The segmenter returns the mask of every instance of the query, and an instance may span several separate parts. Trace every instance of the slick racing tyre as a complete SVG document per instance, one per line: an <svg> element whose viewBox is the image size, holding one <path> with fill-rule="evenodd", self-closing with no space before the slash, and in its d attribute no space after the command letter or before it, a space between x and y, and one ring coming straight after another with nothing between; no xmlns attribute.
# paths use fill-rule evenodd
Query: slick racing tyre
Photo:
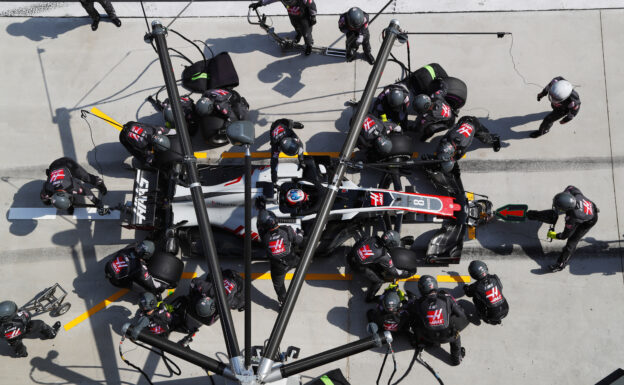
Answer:
<svg viewBox="0 0 624 385"><path fill-rule="evenodd" d="M467 98L467 87L465 83L461 80L453 77L449 77L443 80L447 86L447 93L444 99L448 102L452 109L457 110L461 109L465 105Z"/></svg>
<svg viewBox="0 0 624 385"><path fill-rule="evenodd" d="M184 265L182 261L172 254L160 251L154 254L148 261L148 270L152 276L169 284L173 287L177 286L183 272L183 267Z"/></svg>
<svg viewBox="0 0 624 385"><path fill-rule="evenodd" d="M205 143L211 148L223 146L228 144L229 142L225 134L219 133L221 131L225 132L226 121L222 117L214 116L209 116L201 119L200 127L201 133Z"/></svg>
<svg viewBox="0 0 624 385"><path fill-rule="evenodd" d="M415 95L420 94L428 94L429 92L432 81L437 78L447 78L448 76L445 70L437 63L431 63L426 66L422 67L408 75L408 85L414 93Z"/></svg>
<svg viewBox="0 0 624 385"><path fill-rule="evenodd" d="M398 269L412 271L415 273L417 270L417 264L418 262L416 253L414 251L401 247L396 247L389 250L392 260L394 264Z"/></svg>

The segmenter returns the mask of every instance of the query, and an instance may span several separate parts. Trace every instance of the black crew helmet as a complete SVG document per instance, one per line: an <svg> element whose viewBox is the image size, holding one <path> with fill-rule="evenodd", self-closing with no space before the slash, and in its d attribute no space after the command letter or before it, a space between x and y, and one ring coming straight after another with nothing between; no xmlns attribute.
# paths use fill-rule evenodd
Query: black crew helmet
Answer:
<svg viewBox="0 0 624 385"><path fill-rule="evenodd" d="M346 21L348 26L352 29L359 29L364 26L365 22L365 18L364 13L359 7L353 7L348 10L346 17Z"/></svg>
<svg viewBox="0 0 624 385"><path fill-rule="evenodd" d="M280 144L280 148L283 153L289 156L294 156L298 154L300 148L300 144L299 141L292 137L285 137L281 139Z"/></svg>
<svg viewBox="0 0 624 385"><path fill-rule="evenodd" d="M55 208L63 210L69 209L72 205L73 201L73 196L65 191L56 191L51 198L51 203Z"/></svg>
<svg viewBox="0 0 624 385"><path fill-rule="evenodd" d="M204 96L199 99L196 104L196 109L197 113L201 116L207 116L211 115L214 109L214 105L213 101L209 98Z"/></svg>
<svg viewBox="0 0 624 385"><path fill-rule="evenodd" d="M296 5L297 1L298 0L281 0L282 3L286 6L292 6Z"/></svg>
<svg viewBox="0 0 624 385"><path fill-rule="evenodd" d="M433 105L431 99L428 95L422 94L420 94L415 97L414 102L414 108L418 113L423 114L431 109L432 105Z"/></svg>
<svg viewBox="0 0 624 385"><path fill-rule="evenodd" d="M470 275L473 279L478 280L485 278L488 274L488 270L487 265L483 262L479 260L473 260L469 265L468 270Z"/></svg>
<svg viewBox="0 0 624 385"><path fill-rule="evenodd" d="M447 161L451 161L453 156L455 152L455 145L452 143L445 140L442 140L439 144L437 149L436 152L436 158L440 160Z"/></svg>
<svg viewBox="0 0 624 385"><path fill-rule="evenodd" d="M151 139L151 142L153 146L155 151L162 152L168 151L171 147L171 144L169 138L168 138L164 135L153 135Z"/></svg>
<svg viewBox="0 0 624 385"><path fill-rule="evenodd" d="M165 120L165 121L174 126L175 126L175 120L173 112L171 103L169 103L169 99L166 99L163 103L163 116Z"/></svg>
<svg viewBox="0 0 624 385"><path fill-rule="evenodd" d="M265 229L272 229L276 228L279 224L276 216L274 213L267 210L261 210L258 215L257 220L257 228L263 227Z"/></svg>
<svg viewBox="0 0 624 385"><path fill-rule="evenodd" d="M399 294L395 291L388 291L384 294L383 303L383 308L388 312L394 313L398 311L399 310L400 302L400 298Z"/></svg>
<svg viewBox="0 0 624 385"><path fill-rule="evenodd" d="M139 302L139 308L144 311L149 311L155 309L157 306L157 300L155 296L155 295L150 292L145 292L140 295Z"/></svg>
<svg viewBox="0 0 624 385"><path fill-rule="evenodd" d="M155 245L153 241L148 240L144 240L136 246L136 250L139 255L140 258L147 260L154 254L155 250Z"/></svg>
<svg viewBox="0 0 624 385"><path fill-rule="evenodd" d="M383 233L382 237L382 241L383 241L385 246L388 247L398 247L400 244L400 236L398 232L394 230L388 230Z"/></svg>
<svg viewBox="0 0 624 385"><path fill-rule="evenodd" d="M559 213L563 213L572 209L575 208L577 203L575 197L571 193L567 192L562 192L555 195L553 199L553 206Z"/></svg>
<svg viewBox="0 0 624 385"><path fill-rule="evenodd" d="M16 314L18 310L18 308L15 302L8 300L0 303L0 324L2 324L11 320Z"/></svg>
<svg viewBox="0 0 624 385"><path fill-rule="evenodd" d="M381 154L390 154L392 150L393 145L391 140L386 136L384 135L379 135L375 140L375 147L377 151Z"/></svg>
<svg viewBox="0 0 624 385"><path fill-rule="evenodd" d="M405 98L405 94L403 90L399 88L392 88L389 92L386 97L388 105L392 110L397 111L401 109L404 103Z"/></svg>
<svg viewBox="0 0 624 385"><path fill-rule="evenodd" d="M438 290L438 285L437 280L433 277L429 275L424 275L422 276L421 276L418 282L418 288L420 292L423 296L427 296L432 293Z"/></svg>
<svg viewBox="0 0 624 385"><path fill-rule="evenodd" d="M209 297L204 297L199 301L198 301L195 307L196 312L198 316L206 318L211 316L215 313L216 309L215 303L213 299Z"/></svg>

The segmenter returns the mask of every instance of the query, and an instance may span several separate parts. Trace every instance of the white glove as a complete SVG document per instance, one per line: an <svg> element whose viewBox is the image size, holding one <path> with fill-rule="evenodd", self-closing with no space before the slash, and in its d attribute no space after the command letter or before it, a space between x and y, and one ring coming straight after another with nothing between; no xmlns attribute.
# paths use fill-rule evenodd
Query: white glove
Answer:
<svg viewBox="0 0 624 385"><path fill-rule="evenodd" d="M357 44L362 44L364 39L364 35L360 34L359 36L358 34L358 37L356 41Z"/></svg>

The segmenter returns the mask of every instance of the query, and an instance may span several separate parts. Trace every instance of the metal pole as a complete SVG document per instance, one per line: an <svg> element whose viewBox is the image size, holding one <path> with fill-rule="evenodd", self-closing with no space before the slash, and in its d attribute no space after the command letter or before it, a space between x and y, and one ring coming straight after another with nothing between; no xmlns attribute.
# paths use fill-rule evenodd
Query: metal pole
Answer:
<svg viewBox="0 0 624 385"><path fill-rule="evenodd" d="M244 368L249 369L251 365L251 343L252 345L251 330L252 321L251 314L251 246L251 213L252 209L251 202L251 158L250 145L245 145L245 192L245 230L244 247L245 269L245 343L244 352L245 364Z"/></svg>
<svg viewBox="0 0 624 385"><path fill-rule="evenodd" d="M399 33L399 22L393 19L385 31L385 37L361 98L346 141L341 151L339 163L333 178L329 186L322 205L317 215L313 229L300 263L296 270L288 290L285 302L279 314L269 339L267 348L264 350L258 371L258 377L261 382L268 376L274 363L273 359L276 355L278 347L281 341L290 317L294 309L294 305L302 287L306 273L328 219L330 211L347 168L347 164L356 145L363 121L373 97L393 45Z"/></svg>
<svg viewBox="0 0 624 385"><path fill-rule="evenodd" d="M229 307L227 304L221 269L219 263L205 203L202 192L202 188L198 176L196 165L196 159L193 154L191 143L182 109L166 41L166 30L159 21L155 20L152 24L152 32L151 36L155 41L168 95L172 108L176 127L184 153L184 162L187 168L189 186L198 222L203 249L217 296L216 301L227 350L234 373L241 374L240 352Z"/></svg>

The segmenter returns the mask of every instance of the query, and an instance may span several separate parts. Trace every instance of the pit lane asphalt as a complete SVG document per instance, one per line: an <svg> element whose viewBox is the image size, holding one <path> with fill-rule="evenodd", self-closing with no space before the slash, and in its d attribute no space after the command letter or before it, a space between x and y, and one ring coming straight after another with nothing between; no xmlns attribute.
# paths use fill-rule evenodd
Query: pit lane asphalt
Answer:
<svg viewBox="0 0 624 385"><path fill-rule="evenodd" d="M465 188L488 195L496 207L509 203L526 203L533 209L549 208L552 195L573 183L600 206L600 218L565 271L546 275L543 267L552 262L563 242L544 242L546 226L498 223L477 230L477 240L466 242L466 257L458 266L421 268L419 274L466 274L469 259L483 256L502 280L512 309L502 327L470 325L461 335L468 354L460 367L450 367L447 355L437 348L423 355L447 383L595 383L624 363L622 322L624 318L621 238L624 136L619 128L624 122L624 72L620 65L624 50L622 10L589 11L400 15L399 20L408 31L513 31L513 55L517 69L528 84L515 71L510 56L511 39L489 37L411 36L412 68L432 62L441 63L448 73L464 80L469 88L468 102L461 112L478 116L509 145L497 153L476 144L461 165ZM6 138L2 159L0 193L6 212L12 207L41 207L37 197L46 166L59 156L71 156L94 171L101 165L110 192L105 201L112 204L129 199L133 176L120 166L127 155L117 140L117 132L103 122L89 118L97 151L97 162L88 125L80 117L79 109L95 106L121 122L137 119L156 122L159 116L143 100L163 83L155 52L141 40L146 29L142 19L125 19L121 30L103 21L97 34L90 31L87 19L1 18L0 29L2 98L0 127ZM280 116L301 120L307 127L299 132L309 151L340 151L351 112L343 103L361 93L371 67L363 61L346 64L335 58L281 53L260 28L248 25L244 18L179 19L173 27L191 38L205 40L215 51L230 50L241 80L239 92L249 100L258 138L254 149L268 151L268 125ZM103 279L103 264L109 255L141 235L120 228L115 221L76 221L63 216L50 220L14 220L2 219L2 297L23 304L41 290L57 281L70 292L71 310L60 318L64 325L117 291ZM0 360L10 369L0 372L0 383L137 383L140 376L125 365L116 354L121 325L135 312L137 295L132 292L52 341L26 340L30 355L25 359L10 359L7 344L0 344ZM307 281L281 347L300 346L305 357L365 336L365 305L359 280L353 281ZM577 86L583 104L578 117L565 126L555 125L549 134L537 140L528 138L550 106L534 99L541 86L560 73ZM339 366L353 384L374 384L384 350L373 350L306 373L311 376ZM271 281L254 281L254 343L261 345L271 330L277 307ZM161 383L206 384L205 372L178 359L185 380L164 377L167 371L154 355L138 349L125 355ZM219 327L204 327L191 345L209 356L225 351ZM335 16L322 16L315 30L316 43L325 46L338 38ZM315 261L311 273L344 272L343 258ZM437 225L406 225L402 235L413 234L423 246ZM407 342L396 343L399 375L406 369L412 355ZM408 380L412 383L437 383L425 369L416 364ZM373 50L380 48L379 34L391 17L383 15L371 27ZM195 49L170 34L169 44L197 60ZM381 84L393 82L399 75L397 66L389 63ZM203 273L203 260L188 260L184 271ZM278 32L292 31L285 17L273 17ZM243 313L233 314L240 342L243 337ZM460 284L441 284L464 302ZM428 191L418 175L413 179L418 191ZM405 47L396 45L395 56L405 59ZM174 69L179 75L184 61L174 58ZM267 263L255 263L254 271L267 271ZM418 145L414 151L431 151L432 145ZM242 270L240 260L225 263ZM370 185L374 178L369 176L362 180ZM405 286L416 292L416 282ZM53 323L48 314L39 317Z"/></svg>

